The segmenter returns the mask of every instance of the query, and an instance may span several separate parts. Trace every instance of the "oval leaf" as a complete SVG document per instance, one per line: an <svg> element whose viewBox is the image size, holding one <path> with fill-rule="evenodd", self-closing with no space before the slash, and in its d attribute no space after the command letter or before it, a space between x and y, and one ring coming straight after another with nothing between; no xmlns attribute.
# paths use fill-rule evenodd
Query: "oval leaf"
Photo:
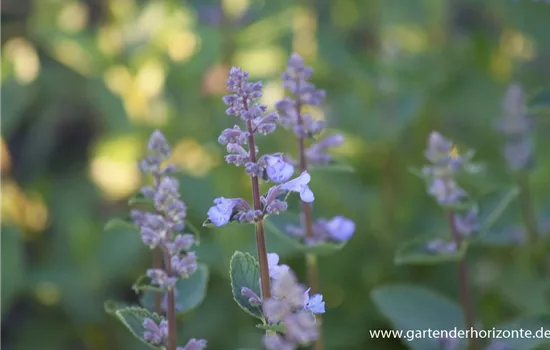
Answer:
<svg viewBox="0 0 550 350"><path fill-rule="evenodd" d="M254 257L247 253L236 252L233 255L230 262L230 267L231 285L234 298L238 305L244 310L251 315L264 321L263 313L260 307L251 305L248 300L249 298L242 295L241 291L243 287L246 287L253 291L256 295L260 296L260 282L259 267L258 263Z"/></svg>
<svg viewBox="0 0 550 350"><path fill-rule="evenodd" d="M467 249L467 244L463 243L457 251L451 253L443 252L433 252L426 250L426 244L435 238L423 238L410 241L403 244L398 248L394 257L394 263L398 265L429 265L460 260L464 255Z"/></svg>
<svg viewBox="0 0 550 350"><path fill-rule="evenodd" d="M176 293L176 308L179 315L190 311L200 305L204 299L206 292L209 275L209 270L207 266L203 264L199 264L196 272L187 279L179 279L176 283L175 289ZM154 299L155 291L147 290L142 297L141 300L142 305L151 310L154 308Z"/></svg>
<svg viewBox="0 0 550 350"><path fill-rule="evenodd" d="M285 233L285 225L292 224L296 225L300 221L296 218L292 219L292 215L287 213L276 216L271 216L264 221L264 226L266 231L274 234L283 241L293 248L295 251L303 253L309 253L317 255L329 255L338 252L345 246L347 242L326 242L308 245L303 243L298 239L292 237Z"/></svg>
<svg viewBox="0 0 550 350"><path fill-rule="evenodd" d="M443 330L464 329L463 313L457 304L441 295L427 289L411 285L396 285L377 288L371 294L372 299L380 311L392 323L394 330L403 331L403 343L412 349L417 350L439 350L442 346L434 339L417 339L407 338L406 334L418 330L434 329Z"/></svg>
<svg viewBox="0 0 550 350"><path fill-rule="evenodd" d="M161 345L156 346L149 343L143 338L143 334L145 330L143 326L143 323L146 318L150 318L151 319L158 324L162 321L160 316L145 309L137 307L129 307L127 308L120 309L115 312L115 316L123 323L134 336L145 344L154 349L163 349L165 348Z"/></svg>

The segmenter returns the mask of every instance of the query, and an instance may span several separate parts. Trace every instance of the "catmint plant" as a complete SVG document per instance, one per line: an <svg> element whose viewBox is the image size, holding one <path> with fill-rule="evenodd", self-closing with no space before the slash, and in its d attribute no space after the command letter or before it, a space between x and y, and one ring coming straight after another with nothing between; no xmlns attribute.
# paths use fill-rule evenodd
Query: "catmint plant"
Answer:
<svg viewBox="0 0 550 350"><path fill-rule="evenodd" d="M197 255L191 250L196 241L193 235L184 233L187 207L180 197L178 180L172 175L176 168L171 165L164 166L170 155L170 147L162 133L158 130L153 132L148 142L146 157L138 165L143 173L152 177L152 185L143 187L140 191L142 200L150 206L153 210L145 211L135 209L131 211L132 222L139 228L142 242L156 253L160 252L160 261L154 259L154 267L147 270L145 275L134 285L134 290L155 291L154 313L137 307L123 308L115 311L116 316L120 318L139 339L158 349L175 350L197 350L206 348L206 340L192 339L183 347L177 345L176 313L178 312L176 285L181 280L188 279L198 270ZM141 322L141 329L136 325L137 321Z"/></svg>
<svg viewBox="0 0 550 350"><path fill-rule="evenodd" d="M227 163L242 167L251 180L252 194L252 204L242 198L215 198L213 206L207 211L208 218L203 225L220 227L230 223L254 224L255 228L258 261L248 254L236 252L231 259L231 280L234 297L238 304L247 312L263 321L258 327L266 330L265 345L268 349L292 349L300 345L306 345L318 338L318 326L314 314L325 312L321 294L316 294L309 298L309 290L298 283L295 276L288 266L278 264L279 258L277 254L268 254L265 237L264 220L268 215L275 215L288 210L287 197L292 193L297 193L302 201L309 203L314 202L314 194L308 186L311 178L306 170L292 180L296 167L280 153L260 154L256 142L257 135L266 135L274 132L279 121L279 115L274 112L267 112L267 107L259 102L262 92L262 84L258 82L249 82L247 72L233 66L229 73L227 88L230 94L223 98L223 102L227 105L226 114L238 118L241 124L222 131L217 141L226 147L228 154L224 157ZM265 194L260 193L260 181L272 184Z"/></svg>
<svg viewBox="0 0 550 350"><path fill-rule="evenodd" d="M325 121L316 120L305 110L309 106L320 106L325 100L325 91L317 89L310 81L313 71L311 67L305 66L304 61L298 54L293 53L288 61L287 68L282 75L284 88L290 93L291 97L286 97L275 104L280 116L279 122L284 127L292 130L298 141L298 159L297 163L302 172L308 171L309 167L329 165L333 160L327 152L329 148L340 146L345 138L339 134L329 135L308 144L308 140L312 139L322 133L325 127ZM302 201L299 226L289 224L286 229L289 235L300 239L303 244L314 245L329 242L344 243L351 238L355 230L355 222L343 216L336 216L331 219L320 218L316 220L313 219L311 202ZM317 257L312 253L306 253L306 261L308 281L314 292L319 291ZM320 336L315 349L323 349L322 340Z"/></svg>
<svg viewBox="0 0 550 350"><path fill-rule="evenodd" d="M427 184L427 191L445 211L451 235L451 242L445 242L439 239L427 243L426 249L440 253L452 252L462 249L466 240L480 230L477 214L477 206L471 203L465 190L460 187L456 178L459 173L469 169L469 159L473 154L466 158L459 155L457 150L453 143L445 138L439 133L434 131L430 134L427 147L424 153L425 157L432 164L424 166L422 172ZM474 305L471 299L467 263L465 256L462 256L458 262L458 275L459 291L466 328L475 327ZM475 338L470 338L470 349L477 349Z"/></svg>
<svg viewBox="0 0 550 350"><path fill-rule="evenodd" d="M532 130L534 125L532 117L528 114L524 89L519 83L513 83L508 86L502 102L502 106L503 116L498 126L498 129L504 137L504 146L503 153L509 169L514 175L519 191L519 198L521 206L523 220L527 234L528 242L533 248L533 263L538 266L544 255L540 241L540 231L533 203L529 178L529 173L534 165L534 143Z"/></svg>

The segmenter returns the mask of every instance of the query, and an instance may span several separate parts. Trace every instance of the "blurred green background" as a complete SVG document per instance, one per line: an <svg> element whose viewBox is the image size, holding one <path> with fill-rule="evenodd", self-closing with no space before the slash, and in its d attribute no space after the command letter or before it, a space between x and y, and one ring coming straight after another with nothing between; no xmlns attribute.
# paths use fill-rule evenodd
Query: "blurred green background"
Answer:
<svg viewBox="0 0 550 350"><path fill-rule="evenodd" d="M357 232L349 244L335 255L320 258L322 290L328 305L324 325L327 349L404 349L398 340L371 340L367 330L391 327L369 299L373 287L407 281L427 286L457 300L454 263L431 267L395 267L392 254L400 242L423 234L447 234L442 213L425 192L425 184L407 170L425 163L422 154L430 130L437 130L456 141L459 148L477 149L476 161L487 162L487 184L514 184L501 155L502 141L494 127L502 114L500 102L508 82L521 81L529 94L550 84L550 4L529 1L341 0L300 1L292 0L153 1L127 0L4 0L2 4L2 137L1 141L2 239L2 348L8 350L144 349L115 319L104 312L103 302L107 299L138 301L129 287L151 262L148 251L134 232L120 230L102 231L108 218L127 215L127 200L143 182L136 165L154 128L164 131L173 147L173 161L184 170L179 179L191 220L198 227L215 197L249 197L250 185L242 169L223 164L224 148L215 142L222 129L234 125L221 102L228 68L234 64L249 71L252 79L265 82L265 102L270 106L283 95L280 75L291 52L296 51L315 69L314 82L328 93L326 106L310 111L348 138L334 155L355 167L356 173L327 173L312 177L316 217L343 214L357 221ZM200 337L208 339L210 349L258 349L261 333L233 301L228 278L229 258L235 250L255 252L252 228L246 226L215 230L203 228L198 255L212 269L206 300L180 322L179 338ZM526 272L514 266L514 247L493 246L475 248L470 261L478 315L488 328L522 313L549 309L548 288L534 287ZM531 178L536 209L542 221L550 219L550 118L538 118L535 130L537 163ZM284 151L296 155L296 145L291 133L282 129L260 141L260 151ZM270 233L267 244L305 279L303 259ZM498 240L520 223L518 207L513 206L499 223Z"/></svg>

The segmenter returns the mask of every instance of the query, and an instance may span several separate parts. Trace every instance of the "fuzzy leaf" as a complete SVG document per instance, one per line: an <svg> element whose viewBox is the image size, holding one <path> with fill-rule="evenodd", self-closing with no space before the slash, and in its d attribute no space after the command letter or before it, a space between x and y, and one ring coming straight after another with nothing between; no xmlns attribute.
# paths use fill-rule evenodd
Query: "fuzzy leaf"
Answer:
<svg viewBox="0 0 550 350"><path fill-rule="evenodd" d="M505 324L495 327L499 330L503 330L501 336L498 340L493 341L503 345L507 345L506 349L523 350L538 349L542 349L541 345L546 344L546 345L550 344L550 315L546 314L547 315L540 315L524 316ZM531 332L531 336L527 336L526 332ZM521 337L520 330L522 330L524 336Z"/></svg>
<svg viewBox="0 0 550 350"><path fill-rule="evenodd" d="M462 244L460 248L456 252L450 253L429 252L426 248L428 242L435 238L434 236L430 238L423 238L412 240L401 245L397 250L394 257L394 263L397 265L429 265L460 260L464 255L467 249L467 244Z"/></svg>
<svg viewBox="0 0 550 350"><path fill-rule="evenodd" d="M112 218L114 219L110 219L105 225L103 230L107 231L115 229L127 229L138 230L138 227L131 222L131 221L120 218Z"/></svg>
<svg viewBox="0 0 550 350"><path fill-rule="evenodd" d="M251 315L262 320L264 319L261 307L250 305L247 297L242 295L241 291L244 286L250 289L260 297L260 284L259 265L255 258L249 254L237 251L233 255L230 262L230 267L231 285L234 298L238 305L244 310Z"/></svg>
<svg viewBox="0 0 550 350"><path fill-rule="evenodd" d="M329 255L338 252L345 246L347 242L327 242L309 245L303 243L297 238L292 237L285 233L285 226L289 224L297 224L299 220L289 213L276 216L272 216L265 220L264 221L264 226L267 232L270 232L276 235L283 241L293 248L296 252L307 253L318 255Z"/></svg>
<svg viewBox="0 0 550 350"><path fill-rule="evenodd" d="M371 294L372 299L380 311L392 324L394 329L401 330L406 334L414 330L433 329L443 330L464 329L464 325L463 314L459 306L454 302L437 293L427 289L411 285L394 285L375 289ZM413 350L441 350L440 345L433 339L426 338L422 339L415 338L414 340L408 339L402 339L403 343Z"/></svg>
<svg viewBox="0 0 550 350"><path fill-rule="evenodd" d="M279 333L284 333L286 332L286 328L285 324L281 322L282 323L274 324L257 324L256 327L260 329L273 331Z"/></svg>
<svg viewBox="0 0 550 350"><path fill-rule="evenodd" d="M165 290L164 289L152 284L152 282L151 278L146 275L143 275L138 278L134 284L133 283L132 289L137 293L140 291L164 292Z"/></svg>
<svg viewBox="0 0 550 350"><path fill-rule="evenodd" d="M182 314L188 312L197 307L201 304L205 296L209 277L209 270L207 266L203 264L199 264L196 272L187 279L179 279L176 283L175 289L176 291L176 299L175 301L178 314ZM155 292L147 289L141 299L141 304L150 310L154 309L154 298Z"/></svg>
<svg viewBox="0 0 550 350"><path fill-rule="evenodd" d="M140 340L145 344L154 349L163 349L165 348L161 345L156 346L149 343L143 338L143 334L145 330L143 326L143 323L146 318L150 318L151 319L158 324L161 320L160 316L145 309L137 307L128 307L116 311L115 315L128 329L136 338Z"/></svg>

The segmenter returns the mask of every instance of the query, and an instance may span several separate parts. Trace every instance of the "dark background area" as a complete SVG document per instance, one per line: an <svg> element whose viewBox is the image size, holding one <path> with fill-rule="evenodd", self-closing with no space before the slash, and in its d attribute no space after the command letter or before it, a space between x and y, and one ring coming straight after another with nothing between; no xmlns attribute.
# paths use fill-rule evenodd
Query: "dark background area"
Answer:
<svg viewBox="0 0 550 350"><path fill-rule="evenodd" d="M315 216L345 215L357 221L357 232L349 244L335 255L320 258L321 280L327 310L324 325L327 349L404 349L398 340L371 340L367 330L391 327L369 298L374 287L399 282L411 282L431 288L457 300L454 263L428 267L394 266L393 255L400 242L425 234L447 234L443 213L426 193L424 183L407 169L424 165L423 152L429 132L436 129L456 142L460 149L477 149L476 160L487 164L486 183L514 183L502 155L503 140L494 129L502 115L501 102L506 86L514 80L523 84L528 95L548 86L550 77L550 5L543 2L519 1L349 0L327 1L261 0L189 1L85 0L6 0L2 2L2 137L1 141L2 201L2 348L8 350L144 349L115 319L104 312L103 303L106 299L137 301L129 286L150 264L149 252L135 233L121 230L102 231L107 219L128 213L127 200L143 183L135 162L143 156L148 135L156 128L164 131L174 150L173 160L183 171L179 178L191 221L199 227L214 197L250 197L249 181L242 170L223 163L224 148L215 142L221 130L234 124L221 101L229 66L240 66L265 85L265 101L270 107L283 96L280 75L291 52L299 52L315 70L314 83L327 91L327 104L312 113L346 136L346 142L334 155L356 168L354 173L324 173L313 179L311 186L316 195ZM233 301L228 278L229 259L235 250L255 252L252 228L242 226L217 230L202 228L198 257L210 267L211 274L205 301L181 321L179 338L200 337L209 340L209 349L258 349L261 333ZM512 205L496 230L500 243L472 249L470 266L478 316L488 328L522 314L549 309L547 290L514 265L513 232L518 232L520 210ZM550 220L550 118L537 118L534 132L537 162L531 177L535 207L542 222ZM296 145L291 133L280 130L260 141L261 150L295 153ZM268 234L269 251L275 251L305 279L303 259L276 237Z"/></svg>

